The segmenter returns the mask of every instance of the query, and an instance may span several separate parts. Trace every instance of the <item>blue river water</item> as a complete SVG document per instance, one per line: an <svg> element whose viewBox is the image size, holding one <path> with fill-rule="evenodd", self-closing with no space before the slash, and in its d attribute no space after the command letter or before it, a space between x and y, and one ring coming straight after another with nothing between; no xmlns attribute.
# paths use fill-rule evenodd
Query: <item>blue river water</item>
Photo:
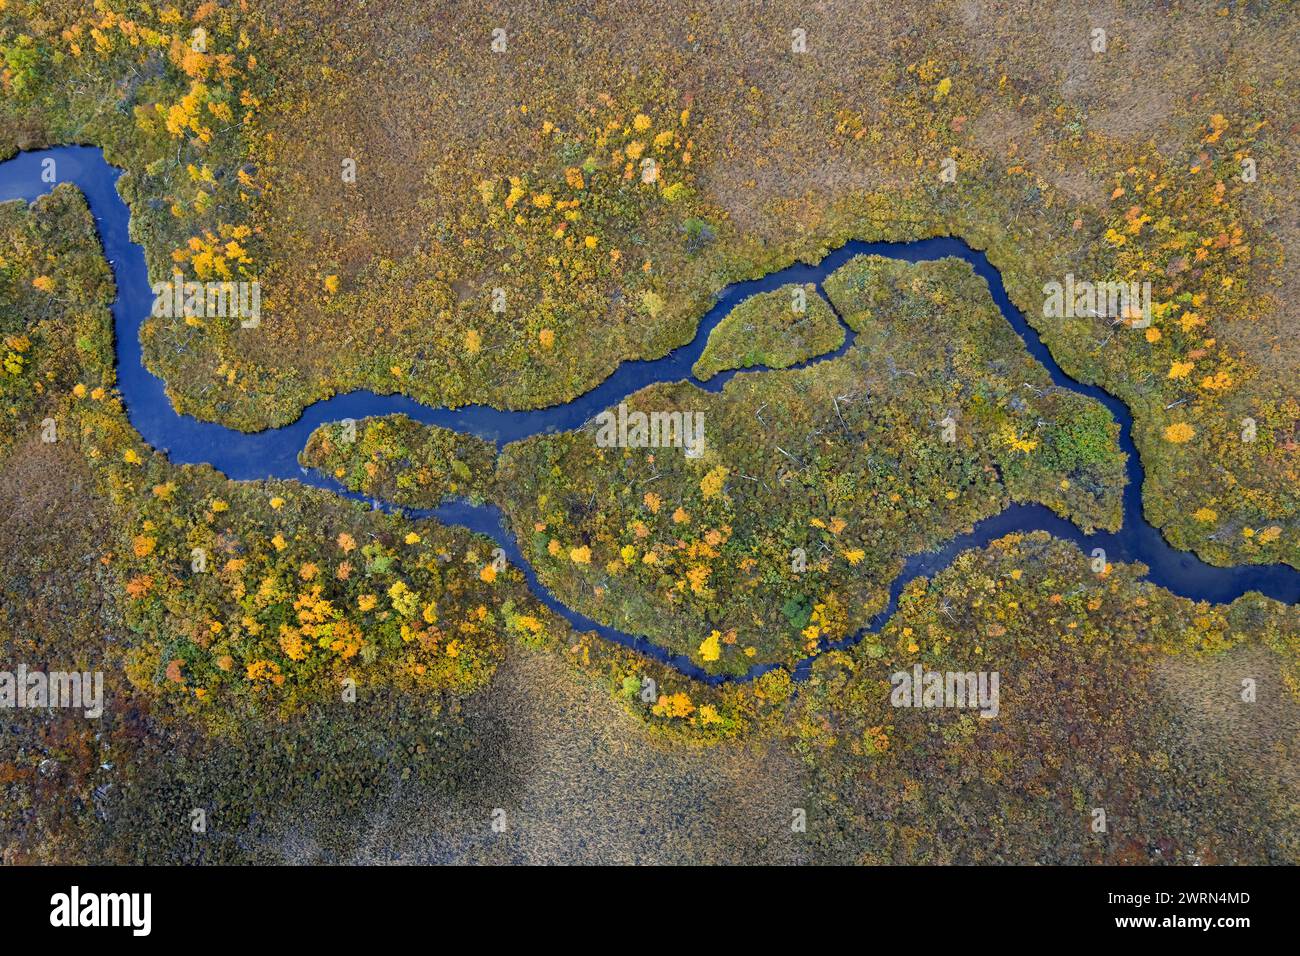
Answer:
<svg viewBox="0 0 1300 956"><path fill-rule="evenodd" d="M401 509L348 492L331 479L302 468L296 459L313 430L325 422L401 413L419 421L476 435L500 446L533 435L574 429L649 384L687 380L708 391L719 391L737 371L725 372L702 384L690 372L712 330L735 305L753 294L796 282L816 284L856 255L874 254L912 262L955 256L969 264L986 282L1002 314L1057 385L1101 401L1121 425L1121 446L1128 456L1121 531L1087 534L1040 504L1014 504L934 551L911 556L891 586L888 605L851 637L823 648L848 646L879 630L894 612L902 589L914 578L936 574L962 552L1011 533L1041 530L1076 543L1087 553L1102 547L1109 561L1140 561L1149 568L1148 580L1181 596L1223 604L1253 590L1286 603L1300 603L1300 572L1284 564L1215 567L1171 546L1144 518L1141 503L1143 469L1131 436L1132 419L1125 404L1097 387L1078 382L1064 373L1008 296L999 273L984 254L957 238L945 237L902 243L848 242L814 265L797 263L758 279L729 285L701 321L693 341L656 360L626 360L601 384L566 404L528 411L505 411L478 404L454 409L426 406L406 397L356 391L315 402L292 425L248 434L177 413L165 393L164 383L144 366L139 331L154 302L142 248L129 238L129 210L115 188L122 171L108 164L98 147L69 146L21 153L0 164L0 201L19 199L30 201L54 187L41 174L54 159L55 181L75 183L85 195L116 283L117 296L112 306L119 387L131 424L148 444L177 464L209 464L233 480L290 479L411 516L463 527L493 539L524 574L534 596L577 628L644 653L694 678L712 683L749 680L780 665L760 663L742 675L712 675L685 656L675 655L646 639L592 620L564 606L537 578L498 507L453 500L429 510ZM843 346L804 365L841 355L853 343L850 330ZM807 676L811 657L795 667L795 677Z"/></svg>

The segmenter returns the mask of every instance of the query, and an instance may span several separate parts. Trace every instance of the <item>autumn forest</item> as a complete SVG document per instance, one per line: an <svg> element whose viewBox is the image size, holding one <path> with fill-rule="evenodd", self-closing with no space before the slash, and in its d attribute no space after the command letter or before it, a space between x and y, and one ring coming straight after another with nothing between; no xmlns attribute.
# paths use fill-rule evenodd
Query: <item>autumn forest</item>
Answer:
<svg viewBox="0 0 1300 956"><path fill-rule="evenodd" d="M1300 854L1300 112L1294 91L1300 21L1290 2L818 4L497 3L298 0L0 0L0 459L0 859L5 863L383 863L1296 864ZM102 674L102 716L52 700L63 673ZM47 677L51 699L29 704L18 668Z"/></svg>

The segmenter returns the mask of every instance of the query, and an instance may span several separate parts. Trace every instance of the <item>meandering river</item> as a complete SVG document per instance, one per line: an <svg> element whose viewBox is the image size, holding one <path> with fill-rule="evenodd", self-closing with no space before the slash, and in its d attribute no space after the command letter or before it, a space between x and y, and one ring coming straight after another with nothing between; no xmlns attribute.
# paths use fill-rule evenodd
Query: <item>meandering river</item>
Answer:
<svg viewBox="0 0 1300 956"><path fill-rule="evenodd" d="M1212 566L1172 547L1144 517L1140 500L1144 474L1131 434L1132 418L1123 402L1096 387L1077 382L1064 373L1008 296L1000 275L984 255L961 240L947 237L901 243L849 242L815 265L795 264L758 279L729 285L700 323L693 341L656 360L627 360L603 383L566 404L528 411L503 411L486 406L428 407L408 398L356 391L313 403L293 425L248 434L177 413L165 394L164 383L143 365L139 331L154 302L142 248L129 238L129 210L115 188L122 171L109 165L97 147L70 146L21 153L0 164L0 201L20 199L30 202L54 187L42 177L46 159L54 159L55 181L75 184L85 195L116 284L117 296L112 305L119 390L130 422L146 442L177 464L209 464L233 480L290 479L367 502L329 479L301 467L296 459L314 429L326 422L400 413L424 423L466 432L501 445L540 433L574 429L647 385L688 379L702 389L717 391L734 375L758 370L725 372L702 384L690 372L714 327L740 300L791 283L817 284L857 254L874 254L912 262L949 257L963 259L985 280L1000 311L1056 385L1101 401L1121 425L1121 448L1129 455L1121 530L1086 534L1042 505L1015 504L952 539L939 550L911 556L891 586L888 605L851 637L821 649L848 646L879 630L895 610L901 590L917 576L933 576L961 553L1010 533L1043 530L1079 545L1087 553L1100 546L1110 561L1140 561L1149 567L1149 581L1185 597L1224 604L1252 590L1287 603L1300 603L1300 572L1285 565ZM592 620L564 606L538 579L497 507L454 500L430 510L399 509L376 501L374 506L469 529L493 539L523 573L535 597L575 626L653 657L694 678L712 683L749 680L780 665L758 664L743 675L710 675L687 657L674 654L646 639ZM842 354L852 344L851 330L843 347L806 365ZM806 676L812 659L803 660L794 676Z"/></svg>

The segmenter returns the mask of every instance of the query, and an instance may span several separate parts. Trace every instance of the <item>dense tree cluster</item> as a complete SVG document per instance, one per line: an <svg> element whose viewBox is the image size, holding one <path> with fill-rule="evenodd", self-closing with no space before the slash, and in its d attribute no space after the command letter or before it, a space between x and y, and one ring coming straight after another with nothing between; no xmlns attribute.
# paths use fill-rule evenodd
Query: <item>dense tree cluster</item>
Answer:
<svg viewBox="0 0 1300 956"><path fill-rule="evenodd" d="M708 380L721 371L759 366L777 369L786 368L836 349L844 342L845 334L837 317L812 284L800 286L793 285L753 296L733 308L711 332L703 352L693 367L694 374L701 380Z"/></svg>
<svg viewBox="0 0 1300 956"><path fill-rule="evenodd" d="M448 498L467 498L478 502L493 497L496 448L490 443L469 435L433 426L425 426L405 416L397 415L323 425L315 431L299 456L301 463L333 478L349 489L379 500L409 507L431 508Z"/></svg>
<svg viewBox="0 0 1300 956"><path fill-rule="evenodd" d="M884 605L887 589L908 555L937 547L954 533L1016 501L1041 501L1084 527L1118 527L1125 466L1114 423L1099 403L1054 386L995 308L984 283L958 259L912 265L874 257L855 259L827 279L826 292L859 337L845 355L798 370L753 372L734 378L717 396L683 384L651 386L626 403L634 411L703 414L704 453L693 459L681 448L604 448L596 440L596 427L514 443L503 451L497 484L528 557L548 585L570 606L671 647L714 670L736 672L762 661L791 661L814 651L822 640L844 637Z"/></svg>

